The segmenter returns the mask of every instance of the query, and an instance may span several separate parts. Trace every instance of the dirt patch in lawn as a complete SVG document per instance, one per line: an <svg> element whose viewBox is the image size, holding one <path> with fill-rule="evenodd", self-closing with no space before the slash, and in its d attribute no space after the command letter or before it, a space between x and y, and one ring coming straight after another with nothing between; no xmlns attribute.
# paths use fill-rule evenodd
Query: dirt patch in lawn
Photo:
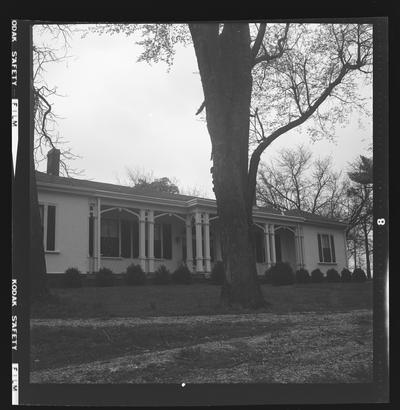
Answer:
<svg viewBox="0 0 400 410"><path fill-rule="evenodd" d="M126 341L134 343L132 338L136 335L136 343L144 335L143 340L150 340L150 329L169 333L168 345L155 336L153 345L146 351L121 354L114 349L112 357L99 360L66 366L55 361L31 372L31 382L36 383L243 383L334 383L368 382L372 380L372 312L365 310L344 313L306 314L291 314L285 315L265 314L255 315L251 318L247 315L234 315L215 317L169 318L168 322L160 323L160 317L146 322L142 319L122 324L123 319L115 319L113 324L109 321L84 322L79 325L75 322L68 330L75 329L81 336L84 332L105 329L110 334L116 331L132 331L126 335ZM36 321L32 325L32 332L60 331L59 325L50 322ZM57 346L58 341L54 333L52 343ZM34 345L40 343L39 338Z"/></svg>

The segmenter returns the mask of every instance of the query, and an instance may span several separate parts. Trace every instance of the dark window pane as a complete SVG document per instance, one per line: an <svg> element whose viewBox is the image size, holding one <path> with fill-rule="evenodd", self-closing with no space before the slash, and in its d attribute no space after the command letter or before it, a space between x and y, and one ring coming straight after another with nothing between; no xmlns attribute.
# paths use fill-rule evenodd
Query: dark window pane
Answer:
<svg viewBox="0 0 400 410"><path fill-rule="evenodd" d="M329 248L323 248L324 263L325 262L331 262L331 253Z"/></svg>
<svg viewBox="0 0 400 410"><path fill-rule="evenodd" d="M39 210L41 222L42 228L43 230L43 226L44 210L44 205L39 205Z"/></svg>
<svg viewBox="0 0 400 410"><path fill-rule="evenodd" d="M94 219L93 215L90 215L89 220L89 256L91 256L92 257L94 253Z"/></svg>
<svg viewBox="0 0 400 410"><path fill-rule="evenodd" d="M163 236L163 258L167 259L171 259L172 257L172 244L171 225L169 224L165 224L164 223L162 232Z"/></svg>
<svg viewBox="0 0 400 410"><path fill-rule="evenodd" d="M133 223L133 258L138 258L139 256L139 232L138 223L139 222L135 221Z"/></svg>
<svg viewBox="0 0 400 410"><path fill-rule="evenodd" d="M55 217L56 207L54 206L48 206L47 223L47 250L51 251L55 250Z"/></svg>
<svg viewBox="0 0 400 410"><path fill-rule="evenodd" d="M333 235L329 236L331 237L331 242L332 258L332 262L336 262L335 254L335 250L334 239Z"/></svg>
<svg viewBox="0 0 400 410"><path fill-rule="evenodd" d="M118 223L118 219L101 219L101 252L102 256L115 257L119 257L119 240Z"/></svg>
<svg viewBox="0 0 400 410"><path fill-rule="evenodd" d="M131 256L131 228L130 221L128 220L121 220L121 256L125 258L130 258Z"/></svg>
<svg viewBox="0 0 400 410"><path fill-rule="evenodd" d="M321 262L323 262L322 247L321 240L321 236L322 235L318 234L318 244L319 260Z"/></svg>
<svg viewBox="0 0 400 410"><path fill-rule="evenodd" d="M155 240L154 243L154 254L155 258L162 258L161 251L161 240Z"/></svg>
<svg viewBox="0 0 400 410"><path fill-rule="evenodd" d="M276 262L282 262L281 242L281 238L279 233L276 233L275 236L275 246L276 258Z"/></svg>
<svg viewBox="0 0 400 410"><path fill-rule="evenodd" d="M102 256L111 257L118 257L119 255L119 240L118 238L108 237L102 237L101 240L101 252Z"/></svg>

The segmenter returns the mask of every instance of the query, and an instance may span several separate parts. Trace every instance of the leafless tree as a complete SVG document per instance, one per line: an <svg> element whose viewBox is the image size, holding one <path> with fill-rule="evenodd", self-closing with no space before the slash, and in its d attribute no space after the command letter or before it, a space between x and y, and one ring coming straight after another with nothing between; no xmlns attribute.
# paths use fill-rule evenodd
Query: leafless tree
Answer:
<svg viewBox="0 0 400 410"><path fill-rule="evenodd" d="M303 145L292 148L287 148L281 150L276 160L261 164L258 175L257 191L256 193L258 202L262 205L268 205L283 211L295 209L333 218L344 219L343 209L345 205L344 201L348 187L348 182L342 177L341 173L333 170L331 157L320 158L313 160L312 152Z"/></svg>
<svg viewBox="0 0 400 410"><path fill-rule="evenodd" d="M60 149L60 173L66 176L79 175L84 172L72 167L70 163L80 156L72 152L71 147L67 146L68 141L57 132L57 122L60 118L56 113L54 109L54 97L62 97L56 85L49 85L45 74L49 65L63 62L70 58L69 52L70 48L70 40L72 33L71 28L67 25L61 25L57 24L51 25L46 25L38 25L33 27L33 44L32 48L33 58L33 73L34 121L34 157L36 167L46 158L46 153L51 148L56 148Z"/></svg>

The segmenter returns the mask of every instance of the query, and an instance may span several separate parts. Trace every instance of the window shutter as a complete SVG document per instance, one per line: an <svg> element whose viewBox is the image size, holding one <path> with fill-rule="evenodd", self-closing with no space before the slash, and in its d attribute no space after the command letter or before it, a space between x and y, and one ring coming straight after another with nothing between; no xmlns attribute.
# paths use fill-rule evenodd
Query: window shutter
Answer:
<svg viewBox="0 0 400 410"><path fill-rule="evenodd" d="M54 251L55 249L55 217L56 207L54 206L50 206L49 204L48 208L47 221L47 250L50 251Z"/></svg>
<svg viewBox="0 0 400 410"><path fill-rule="evenodd" d="M91 214L89 217L89 256L92 257L93 257L94 251L94 216Z"/></svg>
<svg viewBox="0 0 400 410"><path fill-rule="evenodd" d="M319 261L322 262L323 262L322 249L321 239L321 235L319 233L318 235L318 245L319 257Z"/></svg>
<svg viewBox="0 0 400 410"><path fill-rule="evenodd" d="M330 235L331 243L331 248L332 262L336 262L335 256L335 252L334 239L333 235Z"/></svg>

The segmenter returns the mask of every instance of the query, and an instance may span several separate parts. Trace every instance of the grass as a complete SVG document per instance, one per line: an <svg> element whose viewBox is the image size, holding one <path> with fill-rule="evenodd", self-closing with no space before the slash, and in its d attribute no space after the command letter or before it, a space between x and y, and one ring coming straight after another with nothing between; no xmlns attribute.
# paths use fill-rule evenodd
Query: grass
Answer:
<svg viewBox="0 0 400 410"><path fill-rule="evenodd" d="M262 285L263 293L272 306L257 312L235 309L228 310L219 306L220 287L204 284L156 286L61 289L52 289L53 296L49 303L34 307L31 325L31 383L181 383L315 383L369 382L372 376L372 282L360 283L329 283L280 286Z"/></svg>
<svg viewBox="0 0 400 410"><path fill-rule="evenodd" d="M132 287L122 286L101 288L97 287L86 287L75 289L52 289L54 297L50 303L33 306L32 311L32 318L80 318L103 317L136 317L159 316L192 315L209 315L235 312L246 313L242 309L228 310L219 305L220 287L207 284L191 284L193 285L145 286ZM310 311L343 311L355 309L368 309L372 307L372 281L363 283L339 283L299 284L277 287L269 285L261 285L266 300L273 304L267 311L278 313Z"/></svg>
<svg viewBox="0 0 400 410"><path fill-rule="evenodd" d="M90 326L68 327L34 325L32 330L32 362L31 383L179 383L183 381L190 383L322 383L368 382L372 380L372 313L367 311L353 311L346 313L304 313L281 315L266 313L259 315L257 323L247 314L248 320L236 323L228 320L214 323L181 322L172 316L168 324L152 324L128 326L110 324L96 328Z"/></svg>

